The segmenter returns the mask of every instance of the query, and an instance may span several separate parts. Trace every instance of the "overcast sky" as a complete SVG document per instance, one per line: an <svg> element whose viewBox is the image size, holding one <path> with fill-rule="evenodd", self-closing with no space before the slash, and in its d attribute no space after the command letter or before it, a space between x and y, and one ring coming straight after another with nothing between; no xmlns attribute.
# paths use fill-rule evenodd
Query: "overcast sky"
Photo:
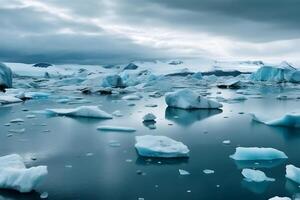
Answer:
<svg viewBox="0 0 300 200"><path fill-rule="evenodd" d="M85 63L94 64L126 62L139 59L155 59L193 57L206 57L214 59L255 60L279 61L284 60L300 64L300 25L300 1L294 0L0 0L0 61L35 63L36 62L67 63Z"/></svg>

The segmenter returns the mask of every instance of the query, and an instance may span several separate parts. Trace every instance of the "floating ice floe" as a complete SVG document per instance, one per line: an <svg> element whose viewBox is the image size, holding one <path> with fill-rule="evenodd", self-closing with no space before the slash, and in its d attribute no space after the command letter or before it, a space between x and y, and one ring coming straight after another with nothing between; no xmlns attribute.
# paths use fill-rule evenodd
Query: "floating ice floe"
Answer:
<svg viewBox="0 0 300 200"><path fill-rule="evenodd" d="M276 181L274 180L276 179L267 177L263 171L250 169L243 169L242 171L242 175L244 176L246 181L251 182L257 182L272 181L270 182Z"/></svg>
<svg viewBox="0 0 300 200"><path fill-rule="evenodd" d="M22 100L11 95L1 95L0 93L0 104L6 104L17 103L22 102Z"/></svg>
<svg viewBox="0 0 300 200"><path fill-rule="evenodd" d="M132 94L133 95L129 95L122 97L122 100L140 100L142 97L140 95Z"/></svg>
<svg viewBox="0 0 300 200"><path fill-rule="evenodd" d="M10 120L10 123L23 123L24 121L25 120L21 118L18 118Z"/></svg>
<svg viewBox="0 0 300 200"><path fill-rule="evenodd" d="M273 148L269 148L249 147L237 147L235 153L232 155L230 157L235 160L269 160L282 159L286 159L288 158L284 152L278 150Z"/></svg>
<svg viewBox="0 0 300 200"><path fill-rule="evenodd" d="M182 169L180 169L178 170L180 175L189 175L191 174L187 171Z"/></svg>
<svg viewBox="0 0 300 200"><path fill-rule="evenodd" d="M218 88L222 88L226 89L224 88L233 89L237 89L241 87L241 81L235 78L231 78L233 79L229 79L223 82L218 84L217 86Z"/></svg>
<svg viewBox="0 0 300 200"><path fill-rule="evenodd" d="M0 63L0 91L6 88L11 88L12 86L12 73L11 69L4 64L2 63Z"/></svg>
<svg viewBox="0 0 300 200"><path fill-rule="evenodd" d="M99 126L98 125L97 130L104 131L109 131L124 132L134 132L137 130L134 128L129 127L117 126Z"/></svg>
<svg viewBox="0 0 300 200"><path fill-rule="evenodd" d="M184 109L217 109L222 107L222 104L221 104L217 102L198 95L196 93L189 89L183 89L178 91L166 94L165 99L167 105L171 107L179 108Z"/></svg>
<svg viewBox="0 0 300 200"><path fill-rule="evenodd" d="M13 189L23 193L26 192L30 192L35 189L35 188L45 177L48 173L47 168L47 166L40 166L28 168L27 169L23 161L22 157L16 154L10 154L12 155L8 155L0 157L0 188L5 189Z"/></svg>
<svg viewBox="0 0 300 200"><path fill-rule="evenodd" d="M207 169L203 170L203 173L208 174L214 174L215 172L215 171L210 169Z"/></svg>
<svg viewBox="0 0 300 200"><path fill-rule="evenodd" d="M287 197L282 197L276 196L268 199L271 200L291 200L291 198Z"/></svg>
<svg viewBox="0 0 300 200"><path fill-rule="evenodd" d="M286 168L286 176L285 174L286 178L287 178L299 184L300 184L300 168L298 168L293 165L287 165Z"/></svg>
<svg viewBox="0 0 300 200"><path fill-rule="evenodd" d="M188 157L189 155L189 151L188 147L181 142L179 142L165 136L158 136L147 135L143 136L136 136L136 141L135 148L137 149L139 156L152 157L174 158L177 157Z"/></svg>
<svg viewBox="0 0 300 200"><path fill-rule="evenodd" d="M79 106L81 107L74 108L70 108L52 109L46 109L46 113L50 115L61 115L75 117L83 117L92 118L107 119L111 119L112 117L113 116L104 111L100 109L96 106Z"/></svg>
<svg viewBox="0 0 300 200"><path fill-rule="evenodd" d="M279 118L270 120L264 120L260 117L256 116L255 114L251 114L253 120L258 122L263 123L267 125L274 126L282 126L289 127L300 128L300 114L286 114L283 116Z"/></svg>
<svg viewBox="0 0 300 200"><path fill-rule="evenodd" d="M155 121L156 120L156 116L154 114L150 113L146 114L143 118L144 123L145 122L149 121L147 122L151 121Z"/></svg>

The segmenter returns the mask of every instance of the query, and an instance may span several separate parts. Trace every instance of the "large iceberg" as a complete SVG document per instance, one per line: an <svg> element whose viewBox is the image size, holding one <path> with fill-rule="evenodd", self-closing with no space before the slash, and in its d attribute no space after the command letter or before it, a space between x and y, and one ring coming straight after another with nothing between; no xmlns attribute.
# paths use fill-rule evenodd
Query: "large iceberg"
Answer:
<svg viewBox="0 0 300 200"><path fill-rule="evenodd" d="M218 102L208 99L204 97L200 96L191 90L189 89L183 89L178 91L170 93L167 93L165 97L166 104L171 107L185 109L217 109L223 107L221 106L223 105Z"/></svg>
<svg viewBox="0 0 300 200"><path fill-rule="evenodd" d="M2 91L6 88L11 88L12 86L12 73L11 69L4 64L2 63L0 63L0 92L2 89Z"/></svg>
<svg viewBox="0 0 300 200"><path fill-rule="evenodd" d="M235 160L269 160L282 159L286 159L288 158L284 152L278 150L273 148L269 148L249 147L237 147L235 153L232 155L230 157Z"/></svg>
<svg viewBox="0 0 300 200"><path fill-rule="evenodd" d="M188 157L189 155L189 151L188 147L181 142L179 142L165 136L158 136L147 135L143 136L136 136L136 141L135 148L137 149L139 156L152 157L174 158L177 157Z"/></svg>
<svg viewBox="0 0 300 200"><path fill-rule="evenodd" d="M12 155L8 155L0 157L0 188L5 189L13 189L23 193L26 192L30 192L35 189L35 188L42 180L48 174L47 167L48 166L40 166L28 168L27 169L23 161L22 157L16 154L10 154Z"/></svg>
<svg viewBox="0 0 300 200"><path fill-rule="evenodd" d="M258 122L263 123L267 125L274 126L282 126L289 127L300 128L300 114L286 114L283 116L282 117L270 120L265 120L260 117L256 116L255 114L251 114L253 120Z"/></svg>
<svg viewBox="0 0 300 200"><path fill-rule="evenodd" d="M280 65L276 66L263 66L253 73L250 78L253 80L257 81L261 81L280 82L298 82L300 81L299 76L299 70L298 70L286 62L282 62Z"/></svg>
<svg viewBox="0 0 300 200"><path fill-rule="evenodd" d="M242 171L242 175L244 176L246 181L251 182L256 182L271 181L275 181L275 179L274 178L270 178L265 175L265 173L259 170L247 169L243 169Z"/></svg>
<svg viewBox="0 0 300 200"><path fill-rule="evenodd" d="M286 168L286 178L287 178L299 184L300 184L300 168L298 168L293 165L287 165Z"/></svg>
<svg viewBox="0 0 300 200"><path fill-rule="evenodd" d="M50 115L60 115L76 117L98 118L101 119L111 119L113 118L112 115L111 115L104 111L100 109L96 106L79 106L81 107L74 108L70 108L52 109L46 109L46 113Z"/></svg>

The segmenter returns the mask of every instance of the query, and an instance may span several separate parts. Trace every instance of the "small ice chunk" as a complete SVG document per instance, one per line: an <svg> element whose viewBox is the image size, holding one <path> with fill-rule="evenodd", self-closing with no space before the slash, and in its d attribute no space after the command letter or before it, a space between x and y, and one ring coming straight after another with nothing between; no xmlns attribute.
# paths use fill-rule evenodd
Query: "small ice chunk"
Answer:
<svg viewBox="0 0 300 200"><path fill-rule="evenodd" d="M26 115L26 119L27 118L31 119L37 117L34 115Z"/></svg>
<svg viewBox="0 0 300 200"><path fill-rule="evenodd" d="M154 114L150 113L146 114L143 118L143 121L155 121L156 117Z"/></svg>
<svg viewBox="0 0 300 200"><path fill-rule="evenodd" d="M56 109L46 109L46 113L52 115L56 115L54 114L61 115L75 117L83 117L92 118L107 119L111 119L112 117L113 116L104 111L100 109L96 106L81 106L76 108Z"/></svg>
<svg viewBox="0 0 300 200"><path fill-rule="evenodd" d="M210 169L206 169L202 171L204 172L202 173L208 174L212 174L216 171Z"/></svg>
<svg viewBox="0 0 300 200"><path fill-rule="evenodd" d="M179 174L182 175L189 175L191 174L187 171L182 169L179 169Z"/></svg>
<svg viewBox="0 0 300 200"><path fill-rule="evenodd" d="M18 118L10 120L10 123L23 123L24 121L24 120L20 118Z"/></svg>
<svg viewBox="0 0 300 200"><path fill-rule="evenodd" d="M249 182L256 182L271 181L275 181L275 179L274 178L270 178L265 175L265 173L259 170L247 169L243 169L242 171L242 175L244 176L246 181Z"/></svg>
<svg viewBox="0 0 300 200"><path fill-rule="evenodd" d="M140 95L132 94L133 95L129 95L122 97L122 100L140 100L142 97Z"/></svg>
<svg viewBox="0 0 300 200"><path fill-rule="evenodd" d="M134 132L137 130L134 128L129 127L117 126L99 126L98 125L97 130L104 131L110 131L125 132Z"/></svg>
<svg viewBox="0 0 300 200"><path fill-rule="evenodd" d="M137 149L138 153L140 156L151 157L163 157L167 158L182 157L188 157L189 155L189 151L188 147L181 142L179 142L165 136L158 136L146 135L144 136L136 136L136 141L135 148Z"/></svg>
<svg viewBox="0 0 300 200"><path fill-rule="evenodd" d="M45 199L48 198L48 193L47 192L43 192L40 196L41 199Z"/></svg>
<svg viewBox="0 0 300 200"><path fill-rule="evenodd" d="M223 107L221 106L223 105L218 102L208 99L204 97L200 96L191 90L189 89L183 89L178 91L166 94L165 99L167 105L171 107L179 108L184 109L217 109Z"/></svg>
<svg viewBox="0 0 300 200"><path fill-rule="evenodd" d="M159 105L155 104L146 104L145 107L157 107Z"/></svg>
<svg viewBox="0 0 300 200"><path fill-rule="evenodd" d="M24 133L26 129L24 128L20 128L22 129L12 129L8 130L8 132L15 133Z"/></svg>
<svg viewBox="0 0 300 200"><path fill-rule="evenodd" d="M226 144L230 144L232 142L229 140L225 140L221 143Z"/></svg>
<svg viewBox="0 0 300 200"><path fill-rule="evenodd" d="M48 173L47 168L47 166L39 166L35 167L27 168L26 167L21 156L20 156L16 154L10 154L12 155L8 155L0 157L0 188L5 189L13 189L23 193L24 192L31 192L38 184Z"/></svg>
<svg viewBox="0 0 300 200"><path fill-rule="evenodd" d="M122 117L124 115L120 112L122 111L117 110L113 112L112 115L116 117Z"/></svg>
<svg viewBox="0 0 300 200"><path fill-rule="evenodd" d="M293 165L287 165L286 168L286 178L287 178L299 184L300 184L300 168L298 168Z"/></svg>
<svg viewBox="0 0 300 200"><path fill-rule="evenodd" d="M288 158L284 152L278 150L273 148L269 148L249 147L237 147L235 153L232 155L230 157L235 160L269 160L282 159L286 159Z"/></svg>
<svg viewBox="0 0 300 200"><path fill-rule="evenodd" d="M300 114L286 114L279 118L270 120L264 120L260 117L256 116L255 114L251 114L253 121L255 121L266 124L266 125L275 126L282 126L289 127L300 128Z"/></svg>
<svg viewBox="0 0 300 200"><path fill-rule="evenodd" d="M291 198L287 197L282 197L276 196L269 199L270 200L291 200Z"/></svg>

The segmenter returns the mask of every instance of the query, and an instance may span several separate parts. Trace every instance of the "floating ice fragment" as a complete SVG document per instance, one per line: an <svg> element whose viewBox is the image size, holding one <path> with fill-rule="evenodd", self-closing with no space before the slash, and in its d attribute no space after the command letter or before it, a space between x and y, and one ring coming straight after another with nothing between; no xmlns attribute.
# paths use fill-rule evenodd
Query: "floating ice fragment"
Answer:
<svg viewBox="0 0 300 200"><path fill-rule="evenodd" d="M253 122L254 121L255 121L266 124L266 125L275 126L282 126L289 127L300 128L300 114L286 114L283 116L279 118L270 120L264 120L260 117L256 116L255 114L251 114Z"/></svg>
<svg viewBox="0 0 300 200"><path fill-rule="evenodd" d="M28 192L32 191L43 178L48 174L47 167L48 166L40 166L28 168L27 169L22 159L19 155L15 154L0 157L0 188L7 189L12 189L17 190L20 192Z"/></svg>
<svg viewBox="0 0 300 200"><path fill-rule="evenodd" d="M268 148L250 147L237 147L235 153L232 155L230 157L235 160L269 160L282 159L286 159L288 158L285 153L276 149L272 148Z"/></svg>
<svg viewBox="0 0 300 200"><path fill-rule="evenodd" d="M56 109L46 109L46 113L52 115L61 115L75 117L83 117L92 118L107 119L111 119L112 117L113 116L100 109L96 106L81 106L76 108Z"/></svg>
<svg viewBox="0 0 300 200"><path fill-rule="evenodd" d="M180 142L174 140L165 136L158 136L146 135L144 136L136 136L136 141L135 148L137 149L138 153L140 156L151 157L162 157L166 158L183 157L188 157L189 155L189 150L187 146Z"/></svg>
<svg viewBox="0 0 300 200"><path fill-rule="evenodd" d="M166 94L165 99L167 105L171 107L179 108L184 109L217 109L222 107L222 104L221 104L217 102L198 95L191 90L187 89L183 89L176 92L174 92Z"/></svg>
<svg viewBox="0 0 300 200"><path fill-rule="evenodd" d="M204 172L202 173L208 174L212 174L216 171L210 169L206 169L202 171Z"/></svg>
<svg viewBox="0 0 300 200"><path fill-rule="evenodd" d="M300 168L298 168L293 165L287 165L286 168L286 176L285 174L286 178L287 178L299 184L300 184Z"/></svg>
<svg viewBox="0 0 300 200"><path fill-rule="evenodd" d="M146 114L143 118L143 121L155 121L156 117L154 114L150 113Z"/></svg>
<svg viewBox="0 0 300 200"><path fill-rule="evenodd" d="M272 181L272 182L276 180L274 178L270 178L265 175L265 173L259 170L247 169L243 169L242 171L242 175L244 176L246 181L251 182L259 182L268 181Z"/></svg>
<svg viewBox="0 0 300 200"><path fill-rule="evenodd" d="M10 120L10 123L20 123L24 122L24 120L20 118L18 118Z"/></svg>
<svg viewBox="0 0 300 200"><path fill-rule="evenodd" d="M221 143L226 144L230 144L232 142L229 140L225 140Z"/></svg>
<svg viewBox="0 0 300 200"><path fill-rule="evenodd" d="M180 169L178 170L180 175L189 175L191 174L187 171L182 169Z"/></svg>
<svg viewBox="0 0 300 200"><path fill-rule="evenodd" d="M117 126L99 126L98 125L97 130L104 131L110 131L125 132L134 132L137 130L134 128L129 127Z"/></svg>
<svg viewBox="0 0 300 200"><path fill-rule="evenodd" d="M142 97L140 95L132 94L133 95L129 95L122 97L122 100L140 100Z"/></svg>
<svg viewBox="0 0 300 200"><path fill-rule="evenodd" d="M287 197L282 197L276 196L269 199L270 200L291 200L291 198Z"/></svg>

